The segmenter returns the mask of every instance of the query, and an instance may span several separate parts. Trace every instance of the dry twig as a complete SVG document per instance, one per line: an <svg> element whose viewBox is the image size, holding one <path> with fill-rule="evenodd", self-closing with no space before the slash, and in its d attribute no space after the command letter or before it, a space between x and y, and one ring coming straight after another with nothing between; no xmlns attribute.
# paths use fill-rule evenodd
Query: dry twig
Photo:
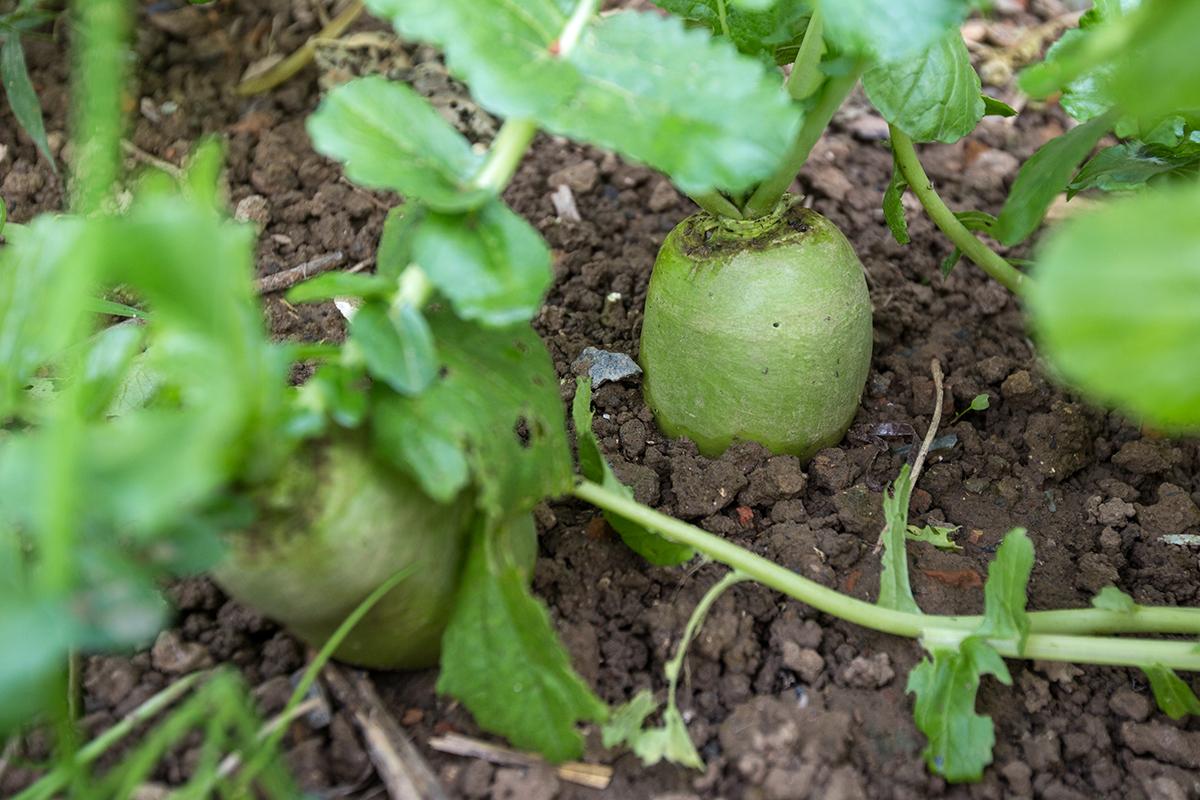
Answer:
<svg viewBox="0 0 1200 800"><path fill-rule="evenodd" d="M333 269L341 264L346 257L341 251L337 251L317 257L292 268L256 280L256 290L261 294L269 294L284 291L301 282L313 276Z"/></svg>
<svg viewBox="0 0 1200 800"><path fill-rule="evenodd" d="M546 763L540 756L515 750L457 734L448 734L430 739L429 745L432 749L445 753L484 760L497 765L529 767ZM553 767L560 779L590 788L601 789L608 788L614 770L609 766L576 762L568 762Z"/></svg>

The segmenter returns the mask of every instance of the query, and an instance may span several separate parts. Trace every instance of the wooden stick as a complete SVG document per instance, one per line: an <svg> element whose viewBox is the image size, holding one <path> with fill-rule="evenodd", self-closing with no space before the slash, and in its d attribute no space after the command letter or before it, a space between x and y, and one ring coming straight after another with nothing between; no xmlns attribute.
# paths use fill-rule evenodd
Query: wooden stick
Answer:
<svg viewBox="0 0 1200 800"><path fill-rule="evenodd" d="M910 485L915 488L918 478L923 467L929 450L939 428L943 410L943 373L939 362L936 358L931 361L931 372L935 387L935 410L931 421L914 463L910 479Z"/></svg>
<svg viewBox="0 0 1200 800"><path fill-rule="evenodd" d="M345 260L345 255L340 250L317 257L292 268L258 279L255 286L259 294L269 294L284 291L301 282L311 277L324 272L329 271L338 266Z"/></svg>
<svg viewBox="0 0 1200 800"><path fill-rule="evenodd" d="M484 760L497 765L530 767L546 763L540 756L508 748L458 734L453 733L430 739L429 745L432 749L445 753ZM568 762L554 767L558 777L566 781L591 788L600 789L608 788L614 770L610 766L575 762Z"/></svg>
<svg viewBox="0 0 1200 800"><path fill-rule="evenodd" d="M354 670L343 671L332 663L326 665L322 674L335 698L350 711L363 736L371 759L392 800L447 800L447 796L430 767L384 706L369 678L364 673Z"/></svg>

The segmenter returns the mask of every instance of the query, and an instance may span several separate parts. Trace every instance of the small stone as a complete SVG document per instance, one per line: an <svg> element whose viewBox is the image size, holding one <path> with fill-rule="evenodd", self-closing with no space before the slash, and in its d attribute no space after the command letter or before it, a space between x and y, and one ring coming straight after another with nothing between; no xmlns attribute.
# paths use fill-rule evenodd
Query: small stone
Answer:
<svg viewBox="0 0 1200 800"><path fill-rule="evenodd" d="M1026 370L1022 369L1012 373L1003 382L1001 388L1001 396L1010 401L1023 399L1032 395L1036 390L1031 374Z"/></svg>
<svg viewBox="0 0 1200 800"><path fill-rule="evenodd" d="M547 182L551 189L564 185L568 187L577 194L585 194L594 188L598 178L599 170L597 164L590 160L585 160L561 169L553 173L548 177Z"/></svg>
<svg viewBox="0 0 1200 800"><path fill-rule="evenodd" d="M1029 419L1023 438L1029 449L1029 465L1046 477L1061 482L1091 462L1093 455L1093 437L1091 427L1080 406L1073 404L1065 404L1057 407L1050 413L1034 414Z"/></svg>
<svg viewBox="0 0 1200 800"><path fill-rule="evenodd" d="M740 468L726 460L712 461L689 455L682 454L671 459L671 485L676 497L678 515L685 518L706 517L730 505L748 481Z"/></svg>
<svg viewBox="0 0 1200 800"><path fill-rule="evenodd" d="M1135 515L1136 509L1132 504L1118 498L1113 498L1099 505L1096 517L1099 524L1118 528L1126 525L1129 519Z"/></svg>
<svg viewBox="0 0 1200 800"><path fill-rule="evenodd" d="M782 659L784 666L793 671L804 683L812 685L824 670L825 662L821 655L815 650L801 647L796 642L783 642L781 649Z"/></svg>
<svg viewBox="0 0 1200 800"><path fill-rule="evenodd" d="M852 184L841 169L832 165L821 165L811 170L809 181L815 193L821 195L837 202L842 202L853 188Z"/></svg>
<svg viewBox="0 0 1200 800"><path fill-rule="evenodd" d="M1040 772L1051 768L1061 762L1061 748L1058 734L1052 730L1045 730L1039 734L1029 737L1022 742L1022 749L1026 762L1036 771Z"/></svg>
<svg viewBox="0 0 1200 800"><path fill-rule="evenodd" d="M1151 701L1147 697L1127 688L1122 688L1115 692L1109 700L1108 705L1113 712L1124 718L1139 722L1143 722L1149 718L1153 709Z"/></svg>
<svg viewBox="0 0 1200 800"><path fill-rule="evenodd" d="M473 800L486 797L491 786L494 770L491 764L480 759L471 762L463 772L460 781L459 786L464 796Z"/></svg>
<svg viewBox="0 0 1200 800"><path fill-rule="evenodd" d="M839 519L846 531L864 536L874 536L882 529L884 521L882 506L882 493L872 492L864 484L858 484L834 496L833 501Z"/></svg>
<svg viewBox="0 0 1200 800"><path fill-rule="evenodd" d="M1020 165L1019 159L1007 152L999 149L988 149L979 155L964 172L964 180L977 191L990 192L1002 188L1006 180L1016 172Z"/></svg>
<svg viewBox="0 0 1200 800"><path fill-rule="evenodd" d="M260 235L270 222L271 215L270 202L266 197L258 194L252 194L239 201L235 209L234 217L236 221L253 223Z"/></svg>
<svg viewBox="0 0 1200 800"><path fill-rule="evenodd" d="M541 764L527 769L503 768L496 770L491 790L491 800L552 800L560 792L560 783L550 765Z"/></svg>
<svg viewBox="0 0 1200 800"><path fill-rule="evenodd" d="M641 374L642 370L628 354L608 351L589 346L584 348L580 355L572 364L572 369L575 375L587 375L592 381L593 390L608 382L616 382Z"/></svg>
<svg viewBox="0 0 1200 800"><path fill-rule="evenodd" d="M1179 451L1161 443L1141 439L1125 443L1112 458L1112 462L1120 468L1137 475L1151 475L1163 472L1177 464L1179 460Z"/></svg>
<svg viewBox="0 0 1200 800"><path fill-rule="evenodd" d="M127 658L113 657L97 657L91 660L85 674L84 687L89 695L105 708L116 708L133 691L141 677L141 672Z"/></svg>
<svg viewBox="0 0 1200 800"><path fill-rule="evenodd" d="M991 384L999 383L1007 377L1012 363L1007 357L998 355L986 358L979 362L976 366L980 376L986 383Z"/></svg>
<svg viewBox="0 0 1200 800"><path fill-rule="evenodd" d="M842 679L847 685L857 688L875 689L883 687L892 681L895 675L888 653L877 653L871 656L856 656L842 671Z"/></svg>
<svg viewBox="0 0 1200 800"><path fill-rule="evenodd" d="M807 481L800 460L794 456L776 456L771 458L761 467L750 473L748 486L739 494L739 501L746 506L768 505L799 494L804 490Z"/></svg>
<svg viewBox="0 0 1200 800"><path fill-rule="evenodd" d="M652 212L659 213L666 211L675 207L679 201L679 195L670 183L665 180L658 180L653 187L647 204Z"/></svg>
<svg viewBox="0 0 1200 800"><path fill-rule="evenodd" d="M1000 773L1016 795L1026 797L1032 797L1032 769L1028 764L1018 761L1010 761L1000 769Z"/></svg>
<svg viewBox="0 0 1200 800"><path fill-rule="evenodd" d="M158 635L151 652L152 663L155 669L169 675L182 675L212 666L214 662L206 648L196 642L184 642L175 631L167 630Z"/></svg>
<svg viewBox="0 0 1200 800"><path fill-rule="evenodd" d="M770 515L771 521L775 523L790 522L798 522L808 518L808 513L802 501L798 499L782 500L775 504L772 508Z"/></svg>
<svg viewBox="0 0 1200 800"><path fill-rule="evenodd" d="M1150 506L1137 505L1138 519L1143 529L1152 536L1157 537L1180 534L1188 529L1200 525L1200 510L1185 489L1170 483L1163 483L1157 488L1158 502Z"/></svg>
<svg viewBox="0 0 1200 800"><path fill-rule="evenodd" d="M889 135L888 123L881 117L871 113L864 113L855 118L848 126L849 131L853 137L861 141L882 141L887 139Z"/></svg>
<svg viewBox="0 0 1200 800"><path fill-rule="evenodd" d="M1119 572L1109 561L1106 556L1096 553L1086 553L1080 558L1075 576L1075 583L1078 588L1093 594L1106 586L1115 585L1119 582Z"/></svg>

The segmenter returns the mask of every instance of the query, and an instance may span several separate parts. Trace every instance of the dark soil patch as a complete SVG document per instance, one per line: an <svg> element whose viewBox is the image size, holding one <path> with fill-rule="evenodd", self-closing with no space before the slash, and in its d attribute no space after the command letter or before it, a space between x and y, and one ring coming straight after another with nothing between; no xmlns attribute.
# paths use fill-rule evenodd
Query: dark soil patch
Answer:
<svg viewBox="0 0 1200 800"><path fill-rule="evenodd" d="M870 599L880 570L870 550L881 524L880 494L903 462L907 440L877 436L881 423L926 430L935 401L928 363L936 356L945 368L947 408L961 409L986 392L992 407L947 427L913 498L914 521L959 524L960 553L912 547L913 583L923 609L945 613L978 611L986 566L1005 531L1027 526L1037 549L1030 608L1085 606L1095 591L1112 582L1145 603L1200 605L1200 562L1196 552L1158 540L1200 523L1200 446L1157 439L1117 416L1085 407L1053 386L1038 367L1017 303L967 263L944 281L936 276L950 247L919 212L910 214L912 245L894 244L878 209L891 164L878 124L858 105L841 113L799 182L815 209L841 226L865 264L875 306L875 353L868 385L851 437L806 465L741 445L717 460L701 458L690 443L663 441L635 384L606 385L596 391L596 431L616 470L644 502L691 521L830 586ZM615 765L614 783L604 793L564 784L547 771L499 769L426 751L452 794L466 797L575 798L917 798L921 797L1200 798L1200 723L1174 723L1158 713L1137 670L1012 663L1014 688L985 680L978 705L997 722L996 762L979 786L949 787L924 769L902 677L921 657L916 643L837 622L761 587L742 584L719 601L690 655L679 703L709 768L702 775L663 764L646 770L629 754L604 752L593 735L587 758ZM246 65L273 49L290 52L318 26L308 2L229 0L210 9L158 10L139 21L139 112L129 138L142 151L178 164L199 135L218 132L228 140L230 201L264 226L257 253L260 276L339 250L349 266L371 259L390 199L356 189L309 147L303 121L318 99L314 70L267 96L245 101L231 91ZM508 192L507 199L545 235L553 250L557 280L536 323L564 379L584 346L636 354L642 301L657 246L691 208L660 176L596 151L542 136ZM722 571L716 567L652 569L630 554L587 506L555 502L539 510L542 549L535 579L580 669L606 700L618 704L643 687L665 688L662 670L695 603ZM266 713L280 709L304 650L272 624L225 600L207 581L192 579L173 588L180 620L149 653L90 659L86 675L87 731L101 730L183 672L218 661L242 669ZM990 118L964 143L924 150L928 171L952 207L997 211L1017 163L1063 125L1058 113L1027 110L1013 123ZM326 725L294 724L286 743L303 784L328 796L381 797L353 725L342 710ZM4 110L0 112L0 189L16 222L61 206L63 189ZM436 732L479 733L464 710L433 693L434 673L377 675L383 698L421 746ZM66 95L62 44L46 41L28 48L56 149L63 145ZM294 307L274 296L266 304L271 328L279 337L339 338L342 324L333 305ZM571 187L581 221L560 220L550 196L559 183ZM156 778L168 784L186 776L192 752L163 764ZM5 796L30 779L30 770L15 768L0 787ZM35 761L47 754L44 741L31 736L21 755Z"/></svg>

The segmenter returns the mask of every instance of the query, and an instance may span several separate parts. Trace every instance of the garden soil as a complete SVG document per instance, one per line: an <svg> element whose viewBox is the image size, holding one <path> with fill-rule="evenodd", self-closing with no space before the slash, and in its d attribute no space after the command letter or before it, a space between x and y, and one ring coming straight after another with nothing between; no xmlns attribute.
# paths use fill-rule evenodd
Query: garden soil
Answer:
<svg viewBox="0 0 1200 800"><path fill-rule="evenodd" d="M879 200L891 174L885 126L858 100L840 113L799 180L798 190L850 237L865 266L875 310L874 359L860 409L848 438L804 465L747 444L709 461L687 442L663 440L634 379L597 388L595 430L615 469L641 499L825 584L869 601L878 586L882 493L931 421L935 398L929 363L936 357L945 371L946 418L912 500L913 523L957 525L957 552L910 545L916 600L930 613L978 613L987 566L1006 531L1025 526L1037 548L1029 608L1084 607L1099 588L1113 583L1144 603L1200 605L1198 551L1161 540L1200 527L1200 446L1163 439L1056 388L1035 356L1018 303L967 262L943 279L938 268L951 249L915 206L909 205L910 246L896 245L883 223ZM922 655L916 642L844 624L759 586L741 583L716 603L687 660L678 702L707 767L697 772L663 764L646 768L627 752L605 750L591 730L585 760L612 766L612 784L603 791L567 783L548 768L511 768L433 752L429 738L451 732L481 736L464 709L434 692L435 672L373 675L386 706L427 757L451 797L510 799L871 798L1200 798L1200 722L1173 722L1156 711L1144 677L1136 670L1011 662L1012 687L984 679L977 707L996 721L995 762L978 785L954 787L927 773L904 679ZM495 129L425 48L390 46L379 23L361 22L355 30L370 33L264 97L239 98L232 88L251 62L296 48L319 27L318 0L228 0L202 9L164 2L144 6L138 22L139 87L132 98L131 157L180 164L198 136L218 133L227 141L229 195L240 216L261 226L257 271L266 276L331 253L342 253L342 268L368 268L391 197L359 190L310 148L303 124L319 98L319 81L370 70L413 81L472 139L486 139ZM556 281L535 324L553 354L566 404L573 394L573 363L586 346L636 355L643 299L656 249L668 231L694 208L660 176L601 152L542 136L505 196L544 235L553 251ZM581 673L608 703L622 703L643 687L664 693L663 668L694 605L725 569L712 565L652 569L626 550L594 509L576 502L554 502L537 509L542 545L534 582ZM178 623L144 653L87 660L84 728L95 734L185 672L221 662L239 667L266 715L280 710L306 651L268 621L228 601L204 578L173 586ZM928 171L951 206L996 212L1020 162L1065 124L1058 110L1027 107L1014 122L991 117L963 143L924 148ZM333 714L297 721L286 737L287 755L302 785L323 797L385 797L349 712L331 700ZM0 190L15 222L62 207L62 185L4 110L0 115ZM28 47L55 153L65 158L65 37L60 32ZM266 300L269 325L280 338L338 340L344 329L333 304L293 308L276 294ZM1015 46L1030 27L1065 10L1053 2L1005 3L977 39L976 55ZM29 765L47 755L44 736L25 740L0 789L7 797L36 773ZM165 786L184 780L199 751L183 748L154 777ZM949 420L983 393L991 408Z"/></svg>

